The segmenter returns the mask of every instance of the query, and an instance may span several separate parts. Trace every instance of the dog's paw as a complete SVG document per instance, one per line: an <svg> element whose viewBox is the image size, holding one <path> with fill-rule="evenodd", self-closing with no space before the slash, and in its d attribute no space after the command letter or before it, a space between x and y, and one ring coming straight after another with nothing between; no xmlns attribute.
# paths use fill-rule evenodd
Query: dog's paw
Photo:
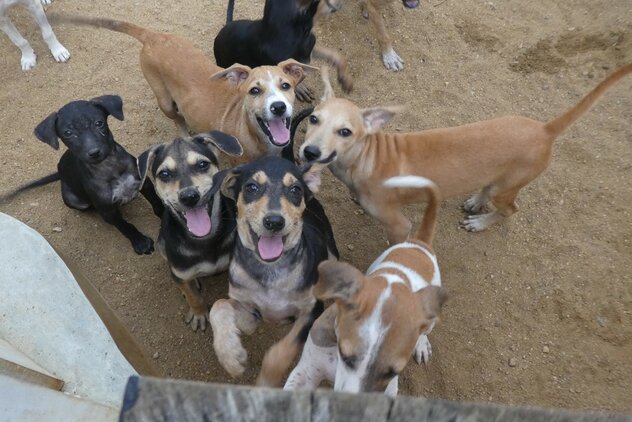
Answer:
<svg viewBox="0 0 632 422"><path fill-rule="evenodd" d="M428 364L432 354L432 348L427 336L422 334L418 339L414 351L414 358L417 363L420 364L424 363L426 365Z"/></svg>
<svg viewBox="0 0 632 422"><path fill-rule="evenodd" d="M243 347L238 336L235 333L230 335L224 335L219 337L215 337L214 342L214 348L219 361L222 366L234 379L242 375L244 371L248 356L247 352Z"/></svg>
<svg viewBox="0 0 632 422"><path fill-rule="evenodd" d="M52 0L40 0L42 5L45 6L49 5L54 1Z"/></svg>
<svg viewBox="0 0 632 422"><path fill-rule="evenodd" d="M389 70L394 71L398 71L403 70L404 66L404 60L400 58L396 52L392 49L387 52L383 54L383 62L385 67Z"/></svg>
<svg viewBox="0 0 632 422"><path fill-rule="evenodd" d="M299 101L306 102L311 102L315 99L313 92L308 87L303 84L299 84L295 89L295 93L296 97Z"/></svg>
<svg viewBox="0 0 632 422"><path fill-rule="evenodd" d="M190 308L186 316L185 321L188 325L189 324L193 331L197 331L199 327L200 331L205 331L206 329L208 318L208 312L198 313L194 312L194 310Z"/></svg>
<svg viewBox="0 0 632 422"><path fill-rule="evenodd" d="M474 214L480 213L485 204L483 200L481 200L479 194L475 194L466 200L463 204L463 208L467 213Z"/></svg>
<svg viewBox="0 0 632 422"><path fill-rule="evenodd" d="M21 66L23 71L27 71L31 69L35 66L36 62L36 57L35 53L31 52L32 53L23 53L21 59Z"/></svg>
<svg viewBox="0 0 632 422"><path fill-rule="evenodd" d="M50 49L51 53L56 61L60 63L65 62L70 58L70 54L68 50L62 45L58 43Z"/></svg>
<svg viewBox="0 0 632 422"><path fill-rule="evenodd" d="M338 81L342 88L345 93L348 93L352 91L353 87L353 79L348 73L344 72L342 73L338 73Z"/></svg>
<svg viewBox="0 0 632 422"><path fill-rule="evenodd" d="M487 214L473 215L467 216L462 223L463 228L470 232L479 232L484 230L504 218L496 212L492 212Z"/></svg>
<svg viewBox="0 0 632 422"><path fill-rule="evenodd" d="M152 239L141 234L138 238L132 241L132 244L135 252L140 255L146 254L147 255L151 254L154 250L154 243Z"/></svg>

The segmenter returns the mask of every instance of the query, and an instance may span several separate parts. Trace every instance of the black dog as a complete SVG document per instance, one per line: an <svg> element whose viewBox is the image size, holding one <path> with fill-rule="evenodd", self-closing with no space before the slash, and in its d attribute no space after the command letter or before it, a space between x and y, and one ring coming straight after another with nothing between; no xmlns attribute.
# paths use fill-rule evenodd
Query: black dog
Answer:
<svg viewBox="0 0 632 422"><path fill-rule="evenodd" d="M154 183L156 192L163 202L166 209L162 216L161 227L156 247L168 262L175 281L185 296L190 307L187 319L193 330L205 329L208 316L208 308L199 292L199 277L220 273L227 269L233 248L235 236L235 206L233 201L223 196L219 190L226 171L218 172L218 162L215 148L235 157L243 153L237 138L215 131L188 138L178 138L170 143L157 145L139 156L139 165L142 181L147 177Z"/></svg>
<svg viewBox="0 0 632 422"><path fill-rule="evenodd" d="M278 386L301 350L311 326L323 310L323 304L315 299L311 293L311 287L317 280L319 263L329 258L337 259L339 255L335 243L332 229L323 208L313 195L306 180L310 181L309 169L298 167L289 160L269 156L235 168L226 177L221 191L237 201L237 238L229 270L229 299L217 300L211 309L210 316L214 339L214 347L220 363L231 375L236 376L243 372L247 354L240 341L240 333L251 334L260 321L279 322L295 321L289 333L266 353L258 381L259 385Z"/></svg>
<svg viewBox="0 0 632 422"><path fill-rule="evenodd" d="M337 67L339 80L346 92L351 90L352 82L346 71L346 62L335 51L319 47L315 48L316 38L312 31L315 20L318 16L336 11L336 7L328 0L269 0L265 2L263 18L259 20L243 20L233 21L234 0L229 0L228 4L226 25L220 30L214 41L214 53L217 65L226 69L236 63L253 67L264 65L273 65L291 58L308 65L314 52L315 57L326 59ZM301 84L296 93L301 102L313 99L311 92Z"/></svg>
<svg viewBox="0 0 632 422"><path fill-rule="evenodd" d="M151 204L156 214L162 213L162 206L151 185L143 185L142 189L136 158L127 152L122 146L115 142L107 123L107 118L110 114L119 120L124 120L121 97L114 95L106 95L87 101L81 100L68 103L57 112L52 113L33 130L36 137L55 149L59 149L58 137L68 148L59 161L57 172L35 181L20 188L3 198L8 199L25 190L55 181L61 180L61 192L64 203L71 208L82 210L94 207L106 222L113 225L126 237L130 240L136 253L141 254L150 254L153 250L153 240L138 231L134 226L123 219L119 207L133 199L141 191Z"/></svg>

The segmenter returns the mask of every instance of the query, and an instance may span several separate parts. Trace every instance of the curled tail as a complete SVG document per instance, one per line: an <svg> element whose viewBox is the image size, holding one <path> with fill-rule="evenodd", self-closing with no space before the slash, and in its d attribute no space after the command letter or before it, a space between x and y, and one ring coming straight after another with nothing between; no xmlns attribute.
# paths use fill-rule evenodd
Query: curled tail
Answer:
<svg viewBox="0 0 632 422"><path fill-rule="evenodd" d="M384 186L394 188L416 188L426 190L428 195L428 204L420 226L414 236L415 239L420 240L432 246L433 238L437 220L438 211L440 203L440 194L438 186L433 182L426 178L418 176L399 176L387 179L384 183Z"/></svg>
<svg viewBox="0 0 632 422"><path fill-rule="evenodd" d="M5 195L0 196L0 203L3 203L13 198L24 191L37 187L43 186L50 183L60 180L60 176L58 172L57 172L41 178L22 186L15 190Z"/></svg>
<svg viewBox="0 0 632 422"><path fill-rule="evenodd" d="M554 136L558 135L562 132L578 119L582 115L589 110L604 93L626 75L632 72L632 62L618 69L598 85L578 103L573 107L564 113L545 124L546 130Z"/></svg>
<svg viewBox="0 0 632 422"><path fill-rule="evenodd" d="M147 35L152 31L141 27L134 24L122 21L104 18L94 18L72 15L49 14L48 18L51 23L67 23L84 26L89 26L108 29L114 31L124 33L131 36L144 43Z"/></svg>
<svg viewBox="0 0 632 422"><path fill-rule="evenodd" d="M291 161L296 162L294 155L294 138L298 127L301 122L313 112L314 107L309 107L299 112L299 113L292 117L290 128L290 141L288 145L282 150L282 157Z"/></svg>
<svg viewBox="0 0 632 422"><path fill-rule="evenodd" d="M234 0L228 0L227 12L226 17L226 24L231 23L233 20L234 4Z"/></svg>

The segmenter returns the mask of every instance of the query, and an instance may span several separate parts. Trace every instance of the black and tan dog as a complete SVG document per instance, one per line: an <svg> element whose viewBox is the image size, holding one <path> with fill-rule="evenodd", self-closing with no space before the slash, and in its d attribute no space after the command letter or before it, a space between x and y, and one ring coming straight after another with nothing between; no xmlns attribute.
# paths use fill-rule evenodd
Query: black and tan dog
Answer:
<svg viewBox="0 0 632 422"><path fill-rule="evenodd" d="M162 216L161 227L156 247L168 262L174 279L184 295L190 307L187 319L193 330L205 329L208 312L208 307L199 293L199 277L220 273L227 270L235 238L235 206L233 201L223 196L219 190L225 171L219 172L217 149L231 156L239 156L243 151L237 139L218 131L195 135L191 138L177 138L170 143L157 145L142 154L139 158L139 166L142 178L148 177L154 183L156 192L164 204L166 209Z"/></svg>
<svg viewBox="0 0 632 422"><path fill-rule="evenodd" d="M222 190L228 196L235 198L237 205L237 237L229 272L229 299L222 299L215 302L209 315L214 337L214 349L222 366L233 376L239 376L244 370L248 354L241 344L240 333L252 334L261 320L274 323L294 321L291 331L265 354L258 380L258 385L279 386L287 373L294 359L301 351L311 326L323 309L323 304L315 299L311 293L311 286L317 281L317 264L329 258L337 259L338 255L331 227L322 207L310 190L311 170L298 167L290 161L275 157L267 157L234 169L226 176Z"/></svg>

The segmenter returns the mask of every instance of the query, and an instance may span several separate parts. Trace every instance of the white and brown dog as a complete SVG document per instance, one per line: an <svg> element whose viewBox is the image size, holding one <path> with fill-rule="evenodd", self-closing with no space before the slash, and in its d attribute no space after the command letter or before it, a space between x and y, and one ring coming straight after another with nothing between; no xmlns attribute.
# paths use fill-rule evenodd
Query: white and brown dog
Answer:
<svg viewBox="0 0 632 422"><path fill-rule="evenodd" d="M23 71L27 71L34 67L36 63L36 55L33 49L29 43L18 31L9 18L8 11L11 7L18 5L27 9L34 17L41 30L43 38L50 50L54 58L58 62L65 62L70 58L70 54L66 48L58 41L46 17L43 5L49 5L53 0L0 0L0 26L14 44L20 49L22 54L21 61L21 66Z"/></svg>
<svg viewBox="0 0 632 422"><path fill-rule="evenodd" d="M427 193L429 204L420 227L413 239L394 245L381 254L370 267L365 275L348 263L325 261L319 265L319 279L313 289L314 295L321 300L334 299L334 303L320 316L311 329L300 360L285 384L285 389L315 389L324 378L333 383L335 390L350 392L385 392L391 396L397 393L399 375L412 355L418 363L427 362L431 354L431 348L427 336L437 321L439 311L447 295L441 285L441 279L436 257L431 246L439 203L439 193L436 185L427 179L413 176L391 178L385 182L386 189L421 189Z"/></svg>
<svg viewBox="0 0 632 422"><path fill-rule="evenodd" d="M444 199L482 189L464 203L465 211L472 214L465 219L463 226L469 231L481 231L515 213L518 209L515 200L519 191L544 171L551 161L553 141L558 136L584 113L614 84L632 71L631 63L614 72L574 106L564 113L546 123L518 116L509 116L448 128L434 129L410 133L386 133L380 128L396 114L396 108L382 107L362 109L350 101L335 97L327 76L324 70L325 92L323 99L310 116L304 142L300 149L300 159L328 165L331 171L346 184L366 211L386 226L389 242L394 243L403 241L410 232L411 223L400 211L402 205L416 202L423 199L418 190L410 189L389 190L383 186L383 181L393 176L416 175L428 178L437 184ZM495 208L492 212L478 214L490 200Z"/></svg>

